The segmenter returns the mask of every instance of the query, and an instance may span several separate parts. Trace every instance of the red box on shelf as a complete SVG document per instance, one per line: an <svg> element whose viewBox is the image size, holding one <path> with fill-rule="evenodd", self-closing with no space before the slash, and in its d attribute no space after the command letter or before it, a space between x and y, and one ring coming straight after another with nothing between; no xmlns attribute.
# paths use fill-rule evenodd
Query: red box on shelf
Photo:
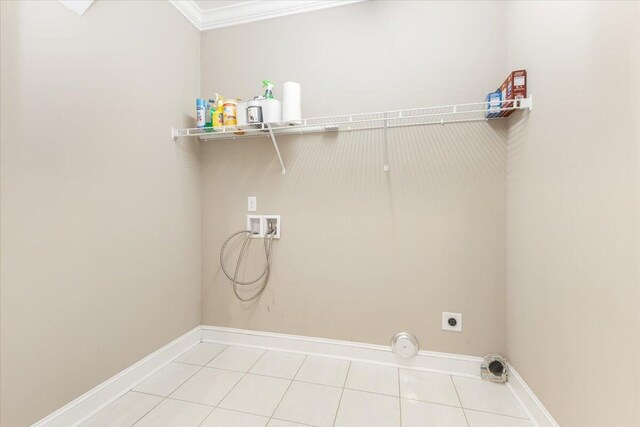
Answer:
<svg viewBox="0 0 640 427"><path fill-rule="evenodd" d="M526 70L517 70L510 73L506 80L502 84L499 89L502 94L502 108L512 108L514 105L514 100L525 98L527 97L526 82ZM515 110L508 110L501 113L501 117L507 117Z"/></svg>

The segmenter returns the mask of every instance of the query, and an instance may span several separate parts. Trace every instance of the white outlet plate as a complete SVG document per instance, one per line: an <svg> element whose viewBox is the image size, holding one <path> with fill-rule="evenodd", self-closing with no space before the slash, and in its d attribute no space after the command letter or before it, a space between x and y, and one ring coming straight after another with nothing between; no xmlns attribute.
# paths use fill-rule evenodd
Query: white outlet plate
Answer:
<svg viewBox="0 0 640 427"><path fill-rule="evenodd" d="M253 196L249 196L248 199L248 211L251 212L256 212L257 210L257 197Z"/></svg>
<svg viewBox="0 0 640 427"><path fill-rule="evenodd" d="M442 329L445 330L458 332L462 332L462 313L442 312ZM456 321L456 326L451 326L448 322L450 318L454 318Z"/></svg>

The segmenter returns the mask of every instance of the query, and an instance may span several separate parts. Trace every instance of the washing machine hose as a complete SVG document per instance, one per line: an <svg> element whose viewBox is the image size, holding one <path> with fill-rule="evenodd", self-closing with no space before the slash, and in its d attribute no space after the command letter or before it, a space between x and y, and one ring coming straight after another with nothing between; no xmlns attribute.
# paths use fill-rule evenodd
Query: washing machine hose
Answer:
<svg viewBox="0 0 640 427"><path fill-rule="evenodd" d="M256 299L262 294L269 280L271 263L271 252L273 239L276 233L275 230L267 232L267 235L264 239L264 247L266 260L265 267L261 275L254 280L248 281L242 281L238 280L238 276L246 248L253 235L258 233L246 230L242 230L231 235L226 239L222 246L220 253L220 263L223 271L227 278L232 281L234 294L239 301L248 302ZM244 233L245 237L238 258L233 276L232 277L226 269L224 263L224 255L227 244L235 237ZM261 280L263 280L255 294L247 298L241 297L238 291L238 286L249 286Z"/></svg>

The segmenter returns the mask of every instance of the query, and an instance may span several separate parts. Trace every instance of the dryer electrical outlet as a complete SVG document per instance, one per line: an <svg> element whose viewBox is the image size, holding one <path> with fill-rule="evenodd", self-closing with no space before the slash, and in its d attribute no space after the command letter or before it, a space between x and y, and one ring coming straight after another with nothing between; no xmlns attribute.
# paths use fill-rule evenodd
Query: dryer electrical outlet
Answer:
<svg viewBox="0 0 640 427"><path fill-rule="evenodd" d="M460 313L442 312L442 329L445 330L458 332L462 332L462 314Z"/></svg>

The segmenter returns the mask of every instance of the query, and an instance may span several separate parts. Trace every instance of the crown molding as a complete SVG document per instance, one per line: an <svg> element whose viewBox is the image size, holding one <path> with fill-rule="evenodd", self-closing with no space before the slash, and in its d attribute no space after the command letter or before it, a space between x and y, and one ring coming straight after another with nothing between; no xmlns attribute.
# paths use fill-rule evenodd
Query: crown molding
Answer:
<svg viewBox="0 0 640 427"><path fill-rule="evenodd" d="M249 1L225 6L203 11L193 0L170 0L168 1L201 31L214 29L285 16L362 2L366 0L318 1Z"/></svg>
<svg viewBox="0 0 640 427"><path fill-rule="evenodd" d="M59 0L59 2L77 14L83 17L84 13L89 9L95 0Z"/></svg>

